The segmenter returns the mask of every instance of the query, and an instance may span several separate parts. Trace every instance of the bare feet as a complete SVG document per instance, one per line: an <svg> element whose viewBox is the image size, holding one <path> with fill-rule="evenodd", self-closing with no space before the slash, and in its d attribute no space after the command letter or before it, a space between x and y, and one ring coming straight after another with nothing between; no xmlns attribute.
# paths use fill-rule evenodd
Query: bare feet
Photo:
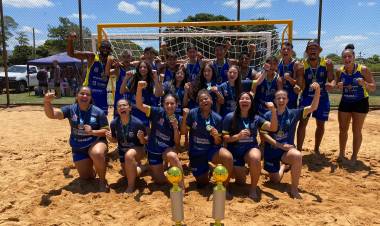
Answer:
<svg viewBox="0 0 380 226"><path fill-rule="evenodd" d="M290 194L293 199L302 199L302 197L299 193L298 189L296 188L292 189L294 188L291 188Z"/></svg>
<svg viewBox="0 0 380 226"><path fill-rule="evenodd" d="M135 190L134 186L128 186L125 192L129 194L132 194Z"/></svg>
<svg viewBox="0 0 380 226"><path fill-rule="evenodd" d="M259 195L258 197L256 186L255 188L251 188L249 192L249 198L250 198L256 202L260 201L259 200Z"/></svg>
<svg viewBox="0 0 380 226"><path fill-rule="evenodd" d="M110 190L107 180L101 180L100 178L99 183L99 192L104 192L108 193Z"/></svg>

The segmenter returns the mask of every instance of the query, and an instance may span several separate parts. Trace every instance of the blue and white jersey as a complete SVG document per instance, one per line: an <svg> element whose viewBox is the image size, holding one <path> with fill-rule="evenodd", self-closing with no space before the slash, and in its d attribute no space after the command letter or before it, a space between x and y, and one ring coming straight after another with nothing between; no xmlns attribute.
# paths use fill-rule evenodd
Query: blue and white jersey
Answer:
<svg viewBox="0 0 380 226"><path fill-rule="evenodd" d="M116 118L112 120L110 125L111 129L112 137L116 138L118 143L118 149L124 152L129 149L135 146L144 146L140 142L137 136L138 131L140 130L144 132L144 134L147 134L145 125L138 118L131 115L128 124L124 125L122 123L120 117L116 117Z"/></svg>
<svg viewBox="0 0 380 226"><path fill-rule="evenodd" d="M283 89L287 91L289 100L288 105L289 108L296 108L297 106L298 95L295 93L292 84L283 77L285 77L285 73L289 73L292 76L294 73L294 65L296 61L293 59L289 64L285 64L282 59L278 66L278 72L280 76L285 82L283 88Z"/></svg>
<svg viewBox="0 0 380 226"><path fill-rule="evenodd" d="M222 132L222 120L221 116L216 113L217 112L212 111L207 119L203 118L201 114L201 110L198 106L197 108L191 109L187 117L186 124L189 131L189 155L193 156L197 156L207 154L208 150L214 149L216 148L220 148L220 145L215 144L214 139L210 134L210 131L207 130L211 126L218 130L219 134L223 133Z"/></svg>
<svg viewBox="0 0 380 226"><path fill-rule="evenodd" d="M274 77L271 81L266 78L265 78L261 84L257 86L255 96L255 103L257 100L257 103L258 111L260 115L264 115L267 110L265 104L267 102L273 102L275 97L275 93L278 89L279 88L277 84L278 84L279 75L276 73Z"/></svg>
<svg viewBox="0 0 380 226"><path fill-rule="evenodd" d="M346 73L343 65L341 68L341 72L339 77L339 81L344 83L343 84L343 88L342 97L341 101L350 103L359 101L361 99L369 97L368 91L367 91L365 87L359 85L357 80L360 78L364 79L364 77L362 74L362 69L363 65L359 64L354 66L356 67L355 71L351 74Z"/></svg>
<svg viewBox="0 0 380 226"><path fill-rule="evenodd" d="M100 59L98 54L96 54L93 63L87 67L87 71L86 75L84 83L83 81L83 86L86 86L90 87L93 101L95 106L96 106L103 110L107 116L108 111L107 94L107 87L109 79L109 78L105 73L105 66L101 60Z"/></svg>
<svg viewBox="0 0 380 226"><path fill-rule="evenodd" d="M232 127L234 112L230 112L232 113L227 114L223 121L223 135L228 135L232 136L239 133L242 129L249 129L250 133L250 137L243 138L235 142L227 144L227 149L232 152L239 153L243 153L250 149L258 146L257 137L258 130L263 126L266 121L265 119L257 115L253 117L245 118L239 118L236 123L237 123L235 131L234 132Z"/></svg>
<svg viewBox="0 0 380 226"><path fill-rule="evenodd" d="M151 132L149 136L147 148L148 152L159 154L162 154L160 150L164 150L175 145L174 138L174 130L166 113L162 107L150 107L150 108L146 115L149 119L151 123ZM178 121L178 125L180 126L181 120L176 114L175 116Z"/></svg>
<svg viewBox="0 0 380 226"><path fill-rule="evenodd" d="M149 121L145 114L136 108L136 93L128 92L127 94L127 98L129 102L132 106L132 110L131 114L139 119L148 127L149 127ZM142 90L142 102L147 105L152 106L158 106L160 98L155 96L153 92L146 88ZM127 85L127 86L130 90L132 85L131 82L132 80L130 80ZM155 85L151 84L152 88L153 87Z"/></svg>
<svg viewBox="0 0 380 226"><path fill-rule="evenodd" d="M305 84L305 88L302 93L301 98L302 99L312 99L314 96L315 91L309 86L314 82L317 82L320 86L320 91L321 99L326 98L328 98L328 94L325 85L328 79L327 62L325 58L321 58L319 64L317 68L312 68L310 64L309 64L307 60L304 61L304 68Z"/></svg>
<svg viewBox="0 0 380 226"><path fill-rule="evenodd" d="M62 111L65 119L66 117L69 121L71 129L70 138L70 145L72 148L79 149L87 148L97 141L99 137L91 135L86 134L84 129L84 125L90 125L93 130L97 130L105 128L108 128L108 121L106 116L104 112L99 108L91 104L87 111L80 111L78 104L73 104L71 105L67 105L61 108L61 112Z"/></svg>
<svg viewBox="0 0 380 226"><path fill-rule="evenodd" d="M289 109L287 108L281 115L277 114L278 120L278 130L275 132L269 132L269 135L275 140L280 143L285 144L289 144L294 145L294 141L295 133L298 121L303 118L304 108ZM270 120L272 115L272 114L269 110L264 116L265 120Z"/></svg>
<svg viewBox="0 0 380 226"><path fill-rule="evenodd" d="M238 94L235 86L231 86L228 80L227 82L223 82L219 87L219 89L221 93L224 98L224 104L222 105L221 112L221 116L224 117L229 113L235 111L237 102L237 96L240 94Z"/></svg>
<svg viewBox="0 0 380 226"><path fill-rule="evenodd" d="M201 68L200 62L197 60L198 61L194 64L188 63L186 65L186 72L188 76L188 81L192 83L194 83L199 75Z"/></svg>
<svg viewBox="0 0 380 226"><path fill-rule="evenodd" d="M171 82L175 77L175 72L169 69L170 68L165 68L164 77L164 82Z"/></svg>
<svg viewBox="0 0 380 226"><path fill-rule="evenodd" d="M216 81L218 85L219 85L224 82L228 81L227 72L228 74L229 67L228 58L224 59L224 63L221 65L217 64L216 60L217 59L213 60L213 64L212 64L214 69L216 73Z"/></svg>

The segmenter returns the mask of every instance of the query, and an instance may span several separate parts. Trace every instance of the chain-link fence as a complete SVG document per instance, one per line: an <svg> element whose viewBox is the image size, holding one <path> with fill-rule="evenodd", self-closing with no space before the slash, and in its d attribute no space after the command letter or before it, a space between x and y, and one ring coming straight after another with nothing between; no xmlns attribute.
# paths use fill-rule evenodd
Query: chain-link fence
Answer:
<svg viewBox="0 0 380 226"><path fill-rule="evenodd" d="M262 0L255 1L249 0L210 0L198 1L188 0L176 1L130 0L126 1L118 0L103 1L99 0L53 0L11 1L3 0L5 29L8 57L8 65L25 65L27 61L65 52L66 45L65 38L71 30L79 33L79 4L81 2L83 27L84 49L91 51L94 45L91 36L97 33L96 26L100 23L124 23L147 22L166 22L224 20L237 20L238 14L241 20L261 19L280 20L289 19L293 20L293 41L296 58L302 58L307 40L317 38L319 5L322 1L312 0L288 0L284 1ZM351 43L355 44L356 55L359 60L369 66L374 71L380 71L380 25L378 16L380 12L380 2L376 0L370 1L340 0L336 1L323 1L321 35L322 55L331 57L336 65L341 64L340 54L346 44ZM42 99L34 96L34 89L30 95L23 92L26 85L10 72L9 76L12 90L10 97L11 103L42 103ZM64 85L62 89L64 95L71 96L75 93L71 86L77 87L83 78L82 67L74 64L69 66L62 65ZM377 92L371 99L371 105L380 105L380 99ZM0 104L6 104L5 88L0 98ZM63 102L72 102L72 97L59 100ZM335 106L340 99L337 95L333 102ZM51 67L51 63L37 67ZM236 8L240 1L240 13ZM29 85L34 81L30 76ZM78 42L75 49L79 49ZM161 7L161 16L158 14ZM49 87L53 86L49 82Z"/></svg>

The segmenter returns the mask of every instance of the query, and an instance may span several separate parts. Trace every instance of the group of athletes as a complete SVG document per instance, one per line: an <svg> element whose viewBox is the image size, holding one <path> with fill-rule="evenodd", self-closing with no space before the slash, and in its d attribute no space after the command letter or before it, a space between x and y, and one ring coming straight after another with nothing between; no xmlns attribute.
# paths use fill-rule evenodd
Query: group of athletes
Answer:
<svg viewBox="0 0 380 226"><path fill-rule="evenodd" d="M227 189L232 177L239 184L244 184L248 171L251 178L249 197L258 200L257 187L262 166L261 161L263 156L263 168L269 173L270 181L279 182L288 170L291 174L291 184L290 193L293 198L301 198L298 188L302 165L302 148L309 118L311 114L316 118L316 126L314 152L318 154L330 108L329 92L334 89L339 89L342 93L338 116L339 122L339 140L340 150L338 160L355 163L362 140L361 129L369 109L368 94L376 89L375 81L368 68L355 62L354 46L350 43L342 52L343 66L334 72L332 61L319 56L322 49L317 41L312 40L307 43L304 60L298 61L293 58L292 43L284 42L281 47L281 58L271 57L267 58L262 69L256 72L250 66L251 59L255 54L256 45L249 44L247 53L242 53L239 59L229 59L227 55L230 44L215 46L215 59L204 59L195 46L191 45L187 46L187 59L183 61L177 59L176 54L169 52L162 44L163 56L158 61L153 47L146 47L139 61L133 61L132 53L128 50L123 51L119 61L111 56L112 46L107 40L101 43L98 53L74 51L73 44L77 34L71 33L67 39L67 55L86 60L88 65L86 78L76 97L75 103L58 109L51 106L55 94L47 93L44 100L45 113L50 119L68 119L71 127L70 142L72 149L73 160L81 178L88 179L98 176L102 190L109 190L106 178L106 154L108 150L107 142L116 142L123 173L127 177L128 183L126 192L134 192L136 179L145 167L140 161L146 156L153 180L157 183L166 183L164 172L167 166L178 166L182 171L182 164L177 154L182 134L188 147L189 165L199 188L209 184L209 167L220 163L227 168L230 177L224 182ZM114 119L108 124L107 84L110 76L116 76L116 83ZM349 161L345 156L345 150L351 118L353 135L353 153ZM297 145L293 142L297 131ZM256 137L260 136L260 145ZM183 180L180 185L184 187Z"/></svg>

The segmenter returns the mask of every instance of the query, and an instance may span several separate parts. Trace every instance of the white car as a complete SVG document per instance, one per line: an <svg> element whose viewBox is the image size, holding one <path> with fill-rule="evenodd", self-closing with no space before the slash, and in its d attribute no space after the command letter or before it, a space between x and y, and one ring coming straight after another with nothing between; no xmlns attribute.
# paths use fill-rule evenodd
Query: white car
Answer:
<svg viewBox="0 0 380 226"><path fill-rule="evenodd" d="M33 87L38 86L37 74L38 70L36 66L29 66L29 82L28 79L27 66L25 65L13 65L8 68L9 87L10 89L14 89L18 92L25 92L29 85L29 90L33 90ZM0 75L0 86L1 92L5 85L5 72L1 72Z"/></svg>

